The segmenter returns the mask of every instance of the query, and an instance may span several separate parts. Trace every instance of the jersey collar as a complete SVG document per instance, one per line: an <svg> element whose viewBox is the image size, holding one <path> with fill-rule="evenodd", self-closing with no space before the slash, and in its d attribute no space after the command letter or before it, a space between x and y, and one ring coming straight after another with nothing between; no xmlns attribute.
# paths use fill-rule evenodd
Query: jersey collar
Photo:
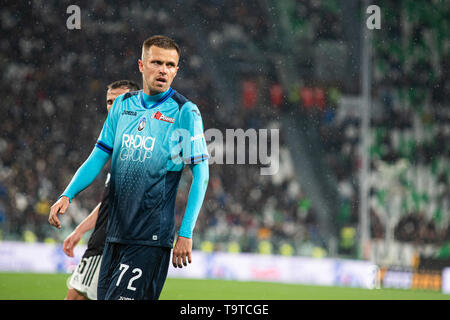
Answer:
<svg viewBox="0 0 450 320"><path fill-rule="evenodd" d="M141 90L139 95L140 97L141 106L146 109L151 109L156 107L162 104L163 103L173 95L174 91L172 88L170 88L164 92L154 95L148 95Z"/></svg>

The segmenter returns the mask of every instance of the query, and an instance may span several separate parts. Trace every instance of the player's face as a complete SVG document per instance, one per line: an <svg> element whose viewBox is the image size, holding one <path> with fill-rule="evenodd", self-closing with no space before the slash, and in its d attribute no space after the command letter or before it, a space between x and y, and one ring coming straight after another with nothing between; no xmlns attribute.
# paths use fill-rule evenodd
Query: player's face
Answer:
<svg viewBox="0 0 450 320"><path fill-rule="evenodd" d="M179 56L175 49L165 49L154 46L151 46L147 51L143 53L143 58L138 61L139 69L143 76L143 84L144 92L150 95L161 93L169 89L177 73L178 69Z"/></svg>
<svg viewBox="0 0 450 320"><path fill-rule="evenodd" d="M107 111L109 112L116 98L120 95L126 93L130 91L128 88L124 87L121 87L113 89L108 89L107 92L106 97L106 101Z"/></svg>

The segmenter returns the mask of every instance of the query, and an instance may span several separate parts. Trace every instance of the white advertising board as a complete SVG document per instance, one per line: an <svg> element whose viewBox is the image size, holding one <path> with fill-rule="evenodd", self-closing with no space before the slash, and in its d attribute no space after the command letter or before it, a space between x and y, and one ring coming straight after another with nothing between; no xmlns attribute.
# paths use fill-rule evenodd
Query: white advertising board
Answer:
<svg viewBox="0 0 450 320"><path fill-rule="evenodd" d="M445 267L442 273L442 292L446 294L450 294L450 267L447 267L446 269Z"/></svg>
<svg viewBox="0 0 450 320"><path fill-rule="evenodd" d="M372 263L365 261L346 260L322 258L292 257L273 255L265 255L246 253L227 253L223 252L207 253L194 250L192 254L192 264L182 268L173 268L170 262L168 277L181 278L224 279L246 281L264 281L332 286L347 286L373 289L376 285L378 267ZM28 243L0 241L0 271L41 272L45 273L64 272L72 272L78 263L86 247L77 245L74 258L67 257L62 250L61 244Z"/></svg>
<svg viewBox="0 0 450 320"><path fill-rule="evenodd" d="M66 256L62 249L62 245L60 244L32 243L2 241L0 244L0 271L34 272L50 273L57 272L72 272L80 260L82 255L86 248L86 245L80 245L75 248L73 258Z"/></svg>
<svg viewBox="0 0 450 320"><path fill-rule="evenodd" d="M196 251L193 255L193 265L180 269L170 268L168 276L173 277L224 279L248 281L264 281L335 286L343 286L358 287L370 289L377 287L377 279L378 267L372 263L365 261L330 259L319 259L303 257L290 257L271 255L264 255L245 253L235 254L218 252L209 254Z"/></svg>

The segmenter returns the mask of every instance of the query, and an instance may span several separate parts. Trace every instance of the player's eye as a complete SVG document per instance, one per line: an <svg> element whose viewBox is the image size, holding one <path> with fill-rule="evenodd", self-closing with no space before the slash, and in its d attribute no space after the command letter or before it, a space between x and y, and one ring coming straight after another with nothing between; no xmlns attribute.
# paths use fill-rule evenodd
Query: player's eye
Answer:
<svg viewBox="0 0 450 320"><path fill-rule="evenodd" d="M113 100L107 100L107 104L110 105L114 104L113 103Z"/></svg>

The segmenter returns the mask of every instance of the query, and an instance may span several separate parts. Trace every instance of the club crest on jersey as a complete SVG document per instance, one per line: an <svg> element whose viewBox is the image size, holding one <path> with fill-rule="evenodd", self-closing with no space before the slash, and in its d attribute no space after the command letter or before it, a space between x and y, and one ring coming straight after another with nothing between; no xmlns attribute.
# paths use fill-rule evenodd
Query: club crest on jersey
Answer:
<svg viewBox="0 0 450 320"><path fill-rule="evenodd" d="M152 114L151 118L153 119L154 118L158 120L165 121L165 122L174 123L175 119L173 118L168 117L164 115L159 111L157 112Z"/></svg>
<svg viewBox="0 0 450 320"><path fill-rule="evenodd" d="M139 130L137 131L141 131L145 128L146 122L147 122L146 117L144 117L140 119L138 125L137 129Z"/></svg>

